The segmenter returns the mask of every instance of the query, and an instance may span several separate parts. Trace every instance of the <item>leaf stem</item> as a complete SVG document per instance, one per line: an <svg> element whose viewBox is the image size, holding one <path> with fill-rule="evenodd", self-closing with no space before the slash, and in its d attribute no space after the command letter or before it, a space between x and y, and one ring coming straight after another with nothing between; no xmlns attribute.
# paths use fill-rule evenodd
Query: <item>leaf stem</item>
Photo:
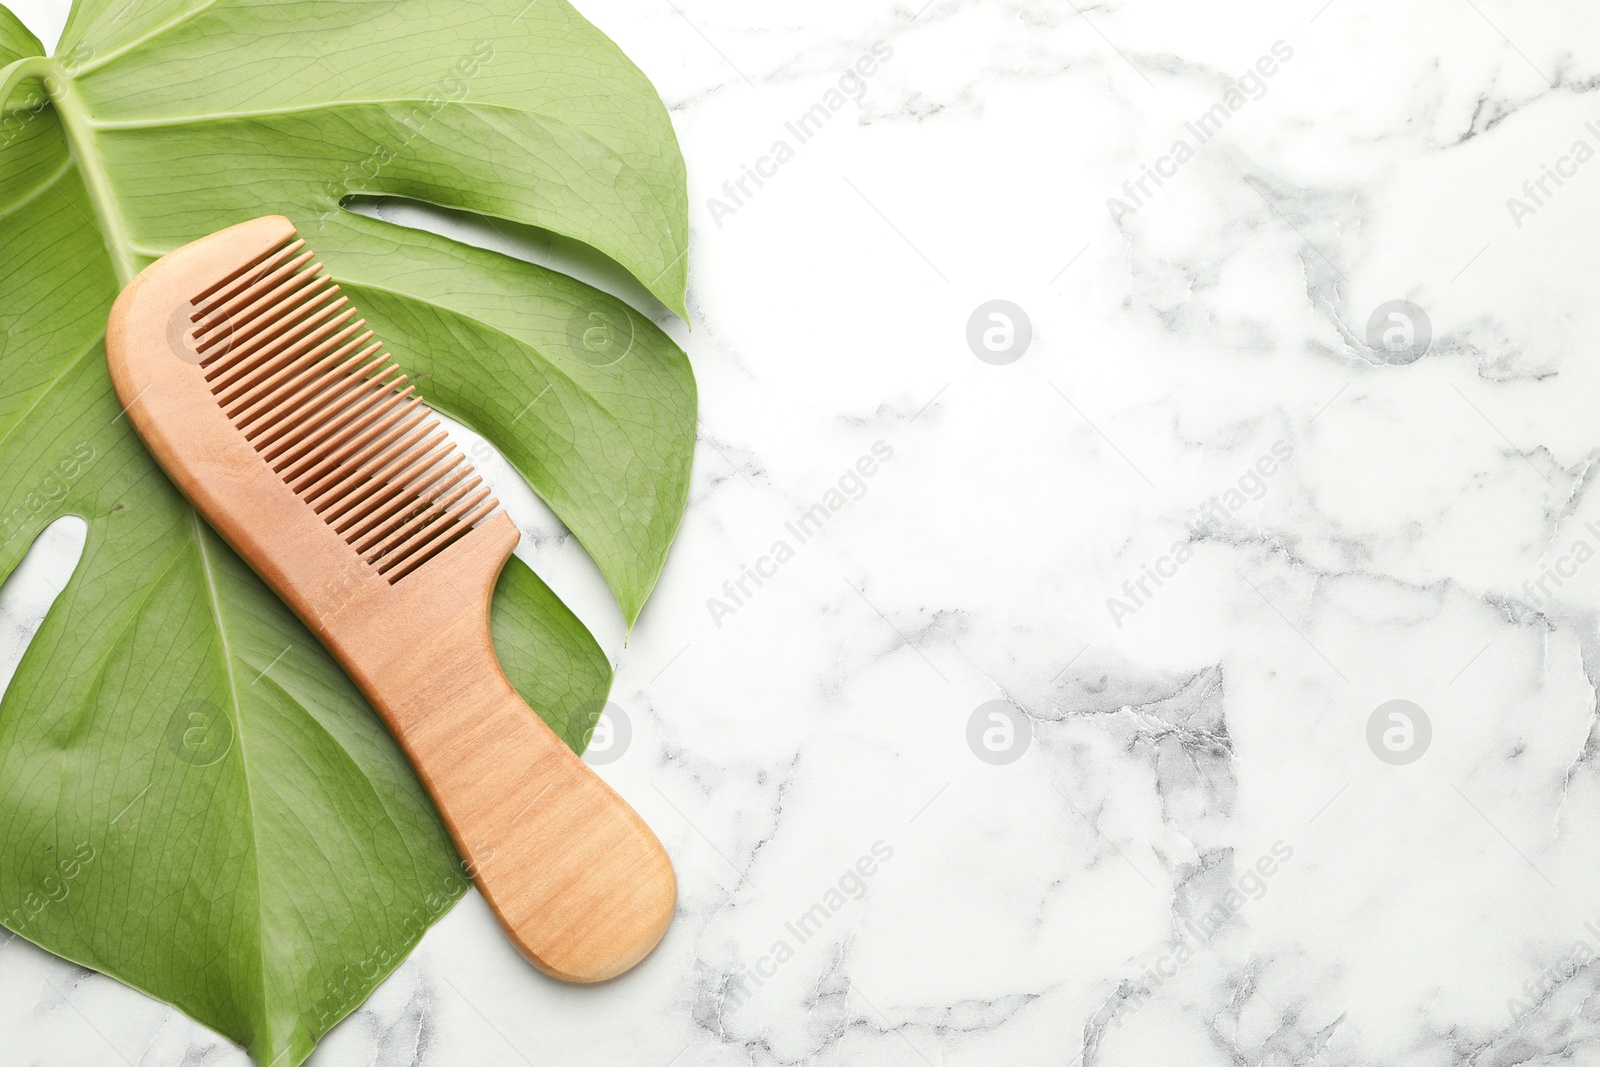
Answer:
<svg viewBox="0 0 1600 1067"><path fill-rule="evenodd" d="M21 58L0 69L0 108L4 108L18 86L30 79L46 79L52 74L51 61L46 57L38 56Z"/></svg>
<svg viewBox="0 0 1600 1067"><path fill-rule="evenodd" d="M108 254L121 285L129 283L137 272L133 243L96 149L90 117L77 93L70 75L53 59L37 56L18 60L0 70L0 109L23 81L39 79L61 119L71 155L78 169L90 198Z"/></svg>

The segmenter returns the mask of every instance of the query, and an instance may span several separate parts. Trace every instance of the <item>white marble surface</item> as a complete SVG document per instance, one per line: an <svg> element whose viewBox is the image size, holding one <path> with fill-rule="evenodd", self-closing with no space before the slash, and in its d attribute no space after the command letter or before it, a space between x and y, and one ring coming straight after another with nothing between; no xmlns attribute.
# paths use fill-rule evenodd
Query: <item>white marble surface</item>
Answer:
<svg viewBox="0 0 1600 1067"><path fill-rule="evenodd" d="M1062 4L923 0L764 5L717 0L592 0L582 8L647 71L671 107L691 173L693 333L674 325L699 375L703 419L690 508L663 580L629 645L583 553L529 505L530 558L600 631L620 666L613 697L631 719L631 747L602 771L664 836L680 872L682 908L663 945L634 974L600 988L563 988L515 958L476 896L464 901L312 1060L315 1065L718 1064L1600 1064L1600 844L1599 648L1600 534L1599 362L1600 165L1570 156L1600 147L1600 14L1499 0ZM0 1063L244 1064L243 1053L156 1003L14 941L0 948ZM893 455L730 615L708 606L881 440ZM1033 343L1015 363L980 362L965 340L969 314L998 297L1027 311ZM1369 718L1390 700L1412 701L1431 723L1431 744L1409 764L1381 760L1367 742ZM988 701L1010 702L1030 744L1014 763L986 763L968 745L970 719ZM804 145L785 129L879 41L893 53ZM1432 339L1397 351L1368 341L1372 312L1400 299L1424 309ZM1279 55L1203 145L1190 129L1277 45ZM796 150L735 205L721 189L783 138ZM65 15L54 2L19 7L48 38ZM878 842L893 855L859 883L845 873ZM786 925L820 902L827 920L802 943ZM774 973L742 996L729 982L756 967ZM27 594L6 590L12 630Z"/></svg>

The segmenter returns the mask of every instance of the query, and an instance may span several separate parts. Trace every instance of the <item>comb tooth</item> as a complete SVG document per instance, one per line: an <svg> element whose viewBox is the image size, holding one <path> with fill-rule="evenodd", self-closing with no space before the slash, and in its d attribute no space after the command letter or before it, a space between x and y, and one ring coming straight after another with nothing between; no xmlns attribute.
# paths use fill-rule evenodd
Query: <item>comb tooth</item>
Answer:
<svg viewBox="0 0 1600 1067"><path fill-rule="evenodd" d="M383 532L392 529L396 518L414 504L414 500L403 492L404 485L386 484L366 498L361 508L352 510L335 529L359 552L361 544L370 544L373 535L383 536Z"/></svg>
<svg viewBox="0 0 1600 1067"><path fill-rule="evenodd" d="M453 447L442 432L428 441L425 448L412 449L399 458L404 464L385 478L396 491L389 498L389 502L379 506L381 520L362 535L350 534L352 545L359 551L365 551L394 528L390 523L403 522L408 509L417 505L418 499L415 488L419 480L440 463L447 459Z"/></svg>
<svg viewBox="0 0 1600 1067"><path fill-rule="evenodd" d="M336 529L349 511L386 487L376 479L377 472L386 464L391 453L398 449L401 453L415 443L414 439L438 426L437 422L429 420L430 410L421 403L407 409L356 450L340 465L322 473L300 490L301 495Z"/></svg>
<svg viewBox="0 0 1600 1067"><path fill-rule="evenodd" d="M365 325L365 320L346 321L356 313L351 307L334 320L323 324L307 336L294 340L272 362L277 365L265 365L256 373L229 384L216 386L213 391L231 419L238 419L252 413L259 402L278 393L281 386L294 381L351 344L362 344L372 336L370 330L350 340Z"/></svg>
<svg viewBox="0 0 1600 1067"><path fill-rule="evenodd" d="M363 321L347 322L356 310L349 308L335 315L345 299L341 299L288 328L258 354L230 369L236 373L220 378L213 389L224 409L243 410L262 398L263 393L275 391L270 384L284 373L294 374L297 366L302 371L316 367L329 350L349 345L350 335L360 330ZM309 352L311 359L303 359Z"/></svg>
<svg viewBox="0 0 1600 1067"><path fill-rule="evenodd" d="M436 503L441 509L447 510L454 505L450 501L459 500L461 494L468 493L482 483L481 476L476 475L470 464L462 460L435 481L428 491L428 499Z"/></svg>
<svg viewBox="0 0 1600 1067"><path fill-rule="evenodd" d="M419 513L419 505L415 498L403 492L388 497L381 505L370 513L357 527L344 535L355 550L370 562L376 558L375 549Z"/></svg>
<svg viewBox="0 0 1600 1067"><path fill-rule="evenodd" d="M281 439L263 456L287 483L295 480L285 472L306 462L316 462L318 454L342 443L347 433L360 428L362 416L376 405L395 395L395 389L405 378L392 364L382 368L365 383L338 387L330 391L315 410L294 421L295 429Z"/></svg>
<svg viewBox="0 0 1600 1067"><path fill-rule="evenodd" d="M272 318L263 320L249 335L234 335L233 342L201 361L213 389L228 389L262 371L269 370L285 348L302 339L349 303L345 297L332 298L337 290L333 287L325 287L308 293L308 299L282 308Z"/></svg>
<svg viewBox="0 0 1600 1067"><path fill-rule="evenodd" d="M319 418L331 404L334 413L352 386L346 378L360 368L374 345L360 351L350 354L321 373L308 376L288 393L270 403L258 407L247 423L241 419L240 428L258 449L271 466L320 425ZM372 364L365 364L370 371Z"/></svg>
<svg viewBox="0 0 1600 1067"><path fill-rule="evenodd" d="M217 358L253 337L262 330L282 321L286 310L296 307L325 286L330 280L327 275L317 273L321 264L313 264L311 268L279 278L265 279L262 284L272 284L234 314L221 317L213 325L225 322L231 327L225 331L215 331L196 345L203 354L226 341Z"/></svg>
<svg viewBox="0 0 1600 1067"><path fill-rule="evenodd" d="M236 314L287 276L298 272L315 257L308 249L293 257L281 254L274 256L241 285L233 288L226 294L208 303L207 307L197 313L194 318L197 333L207 332L223 320Z"/></svg>
<svg viewBox="0 0 1600 1067"><path fill-rule="evenodd" d="M429 419L430 411L425 405L419 405L351 456L348 462L321 475L302 491L302 495L329 523L337 528L339 519L351 508L378 490L385 488L377 476L395 456L399 456L438 427L437 421Z"/></svg>
<svg viewBox="0 0 1600 1067"><path fill-rule="evenodd" d="M224 403L230 418L242 427L251 425L264 413L277 407L287 395L335 367L357 349L373 339L371 331L360 331L363 320L348 324L334 335L323 339L282 366L275 372L257 383L230 393ZM313 338L306 338L303 343L310 343Z"/></svg>
<svg viewBox="0 0 1600 1067"><path fill-rule="evenodd" d="M285 310L272 320L263 322L261 329L252 332L241 349L241 358L229 362L213 380L225 387L235 385L255 374L270 370L284 348L300 340L348 306L348 298L337 296L338 288L329 286L312 291L307 299Z"/></svg>
<svg viewBox="0 0 1600 1067"><path fill-rule="evenodd" d="M411 396L415 386L376 401L325 441L318 442L290 464L288 469L278 473L301 496L307 496L315 489L326 488L323 480L349 470L350 466L396 430L414 420L421 399Z"/></svg>
<svg viewBox="0 0 1600 1067"><path fill-rule="evenodd" d="M240 311L252 304L264 294L277 288L284 279L299 272L314 256L310 251L281 264L226 300L215 305L207 312L197 317L194 333L198 339L224 323L238 324Z"/></svg>
<svg viewBox="0 0 1600 1067"><path fill-rule="evenodd" d="M409 493L420 500L431 500L437 495L436 490L440 483L449 477L453 471L464 464L463 458L452 441L446 445L443 456L438 461L418 470L407 488Z"/></svg>
<svg viewBox="0 0 1600 1067"><path fill-rule="evenodd" d="M307 420L316 418L329 402L336 402L355 385L349 378L368 376L387 363L387 355L380 351L380 343L375 342L366 348L348 357L331 372L314 377L281 402L264 409L253 419L250 427L241 426L257 448L271 460L275 455L272 445L286 436L309 431L313 424Z"/></svg>
<svg viewBox="0 0 1600 1067"><path fill-rule="evenodd" d="M281 349L348 304L348 299L342 296L329 301L338 291L336 286L309 291L309 297L301 302L285 306L277 316L264 322L261 328L242 338L234 336L230 344L203 359L201 363L214 387L229 387L269 362Z"/></svg>
<svg viewBox="0 0 1600 1067"><path fill-rule="evenodd" d="M419 492L417 503L401 516L403 521L387 528L386 532L375 531L354 544L357 550L365 555L370 562L392 551L399 551L418 531L444 512L444 508L435 506L434 502L438 494L431 496ZM451 457L447 455L440 458L440 463L448 463L450 470L454 468L459 457Z"/></svg>
<svg viewBox="0 0 1600 1067"><path fill-rule="evenodd" d="M418 497L435 503L440 500L465 478L473 474L473 468L457 451L453 451L448 465L429 478L428 483L417 490Z"/></svg>
<svg viewBox="0 0 1600 1067"><path fill-rule="evenodd" d="M460 509L452 508L452 518L458 523L468 527L499 506L498 500L491 496L474 507L470 512L466 509L472 505L462 505Z"/></svg>
<svg viewBox="0 0 1600 1067"><path fill-rule="evenodd" d="M208 313L288 258L303 248L305 243L303 239L296 239L269 252L231 273L196 296L191 303L197 308L193 321Z"/></svg>
<svg viewBox="0 0 1600 1067"><path fill-rule="evenodd" d="M396 511L405 509L410 499L403 492L404 486L391 483L380 483L375 490L361 499L362 507L352 510L342 520L342 525L336 522L335 529L359 552L358 544L378 528L387 529Z"/></svg>
<svg viewBox="0 0 1600 1067"><path fill-rule="evenodd" d="M369 498L374 505L357 523L344 529L343 534L348 542L359 551L364 551L392 530L395 523L403 522L409 510L417 505L417 498L411 490L418 476L445 459L449 444L439 445L440 435L408 451L400 457L404 465L383 478L384 484ZM408 473L420 464L421 468L414 474Z"/></svg>
<svg viewBox="0 0 1600 1067"><path fill-rule="evenodd" d="M491 496L491 489L478 478L474 478L449 492L441 492L435 501L442 522L456 522L460 514L473 508Z"/></svg>
<svg viewBox="0 0 1600 1067"><path fill-rule="evenodd" d="M403 495L415 506L426 505L442 496L471 471L470 465L463 463L459 454L451 447L447 447L404 488L408 491ZM380 508L378 513L346 532L351 544L360 552L382 553L398 531L393 521L399 520L402 526L409 526L414 520L404 520L405 508L384 518L384 509Z"/></svg>
<svg viewBox="0 0 1600 1067"><path fill-rule="evenodd" d="M342 329L357 312L343 296L313 310L311 314L290 323L272 337L238 348L233 354L236 358L220 360L206 368L206 377L215 395L228 397L235 390L261 380L262 376L273 373L285 357L292 358L304 343L315 343L330 332Z"/></svg>
<svg viewBox="0 0 1600 1067"><path fill-rule="evenodd" d="M486 483L451 440L406 374L402 373L303 241L295 238L257 255L189 301L192 340L201 353L200 370L221 411L272 471L364 561L394 584L460 539L499 506Z"/></svg>
<svg viewBox="0 0 1600 1067"><path fill-rule="evenodd" d="M369 558L379 570L380 574L404 564L416 554L425 550L441 537L449 535L456 524L448 509L442 508L428 515L428 521L418 526L382 555ZM485 487L458 502L469 509L479 504L489 495L489 488Z"/></svg>
<svg viewBox="0 0 1600 1067"><path fill-rule="evenodd" d="M383 483L390 482L388 476L396 463L404 462L415 450L430 447L444 436L436 420L425 420L386 443L359 467L313 491L308 491L305 499L328 520L335 520L344 513L350 485L368 480ZM377 487L380 493L401 488L390 484L382 484Z"/></svg>
<svg viewBox="0 0 1600 1067"><path fill-rule="evenodd" d="M282 382L285 378L309 367L333 347L345 344L350 337L363 329L366 320L358 319L354 307L346 307L336 315L303 331L293 331L279 339L274 350L249 367L230 368L234 372L218 376L212 385L213 393L231 418Z"/></svg>
<svg viewBox="0 0 1600 1067"><path fill-rule="evenodd" d="M373 435L381 431L386 416L405 406L408 398L412 398L416 387L412 384L393 392L373 392L350 408L343 419L329 424L326 433L308 438L298 449L288 452L274 464L274 468L285 481L298 491L301 485L312 482L331 465L338 463ZM407 378L402 375L389 385L398 388ZM411 403L420 403L420 398L414 398Z"/></svg>
<svg viewBox="0 0 1600 1067"><path fill-rule="evenodd" d="M297 239L279 244L225 275L222 279L205 288L190 301L194 311L191 321L196 321L211 310L270 271L277 265L303 248L305 241Z"/></svg>
<svg viewBox="0 0 1600 1067"><path fill-rule="evenodd" d="M197 326L197 333L211 332L224 323L229 324L233 333L239 333L249 324L258 320L272 309L289 303L297 291L327 278L321 271L322 265L308 252L282 265L218 308ZM215 339L207 339L206 344L215 343Z"/></svg>
<svg viewBox="0 0 1600 1067"><path fill-rule="evenodd" d="M336 434L323 441L312 442L302 454L284 458L277 469L281 477L298 492L306 490L335 468L346 464L393 427L411 417L421 404L421 398L415 395L415 384L409 384L403 389L388 395L375 394L375 398L363 404L355 416Z"/></svg>
<svg viewBox="0 0 1600 1067"><path fill-rule="evenodd" d="M448 535L455 524L446 511L436 510L425 513L414 526L405 531L405 535L382 552L369 555L368 562L382 574L389 570L403 565L416 554L425 550L441 537ZM488 489L482 489L468 497L473 504L481 500L488 494Z"/></svg>
<svg viewBox="0 0 1600 1067"><path fill-rule="evenodd" d="M419 545L410 555L410 559L399 563L391 563L380 569L380 573L392 583L397 582L460 539L479 521L493 512L498 506L498 501L491 496L479 504L469 512L453 519L442 531L446 536L430 544Z"/></svg>
<svg viewBox="0 0 1600 1067"><path fill-rule="evenodd" d="M360 380L328 381L321 392L309 398L295 411L284 417L280 424L285 429L272 441L264 443L262 455L271 466L293 462L304 456L305 452L344 428L364 410L367 402L374 398L381 399L398 379L389 379L399 369L386 362L386 354L381 354L351 375L360 375ZM353 365L364 356L364 351L346 362Z"/></svg>
<svg viewBox="0 0 1600 1067"><path fill-rule="evenodd" d="M309 376L296 391L262 408L252 420L253 428L246 428L247 436L260 435L260 447L269 464L275 466L331 426L337 426L363 397L385 385L385 381L397 368L387 362L387 354L376 351L382 346L376 341L321 373Z"/></svg>
<svg viewBox="0 0 1600 1067"><path fill-rule="evenodd" d="M391 498L388 504L373 511L352 525L340 531L359 551L362 543L370 543L370 538L373 533L378 532L378 527L390 529L389 521L393 518L392 511L405 501ZM473 476L466 485L465 489L470 490L482 481L481 477Z"/></svg>

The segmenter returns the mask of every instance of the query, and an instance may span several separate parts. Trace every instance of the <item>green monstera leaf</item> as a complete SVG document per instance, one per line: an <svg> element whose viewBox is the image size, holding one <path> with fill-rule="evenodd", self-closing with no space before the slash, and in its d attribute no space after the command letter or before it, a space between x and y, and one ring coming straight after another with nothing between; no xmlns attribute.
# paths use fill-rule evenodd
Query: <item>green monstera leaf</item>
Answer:
<svg viewBox="0 0 1600 1067"><path fill-rule="evenodd" d="M605 253L678 314L684 310L687 199L681 158L662 102L619 50L561 0L357 0L79 0L53 59L4 7L0 20L0 578L9 575L45 526L67 514L87 521L85 551L0 702L0 923L45 948L146 991L246 1046L260 1064L294 1065L399 962L467 885L447 836L393 741L316 641L187 505L145 453L113 396L104 366L104 319L121 283L164 251L228 225L270 212L289 216L435 406L490 438L593 556L631 626L655 582L684 509L695 427L695 385L684 354L644 315L560 273L347 211L352 195L394 195L547 230ZM570 745L581 751L610 684L610 667L592 636L530 570L513 559L497 587L494 637L512 681Z"/></svg>

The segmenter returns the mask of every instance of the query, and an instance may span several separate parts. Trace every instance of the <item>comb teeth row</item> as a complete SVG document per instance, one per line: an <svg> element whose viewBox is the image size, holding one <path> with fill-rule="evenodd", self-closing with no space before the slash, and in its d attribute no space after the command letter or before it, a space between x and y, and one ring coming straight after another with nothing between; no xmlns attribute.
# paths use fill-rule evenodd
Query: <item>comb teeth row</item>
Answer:
<svg viewBox="0 0 1600 1067"><path fill-rule="evenodd" d="M304 244L296 238L252 262L193 298L191 337L205 377L219 406L276 474L390 584L399 581L459 539L498 506L489 489L443 431L432 412Z"/></svg>

